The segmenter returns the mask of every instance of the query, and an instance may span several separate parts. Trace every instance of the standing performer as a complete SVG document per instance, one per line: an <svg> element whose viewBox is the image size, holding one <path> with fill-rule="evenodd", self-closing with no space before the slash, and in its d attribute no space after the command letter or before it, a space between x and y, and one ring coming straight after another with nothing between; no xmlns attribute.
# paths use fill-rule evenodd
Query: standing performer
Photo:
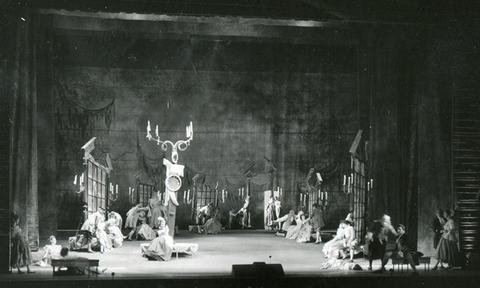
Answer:
<svg viewBox="0 0 480 288"><path fill-rule="evenodd" d="M461 266L461 261L457 243L458 243L458 239L456 235L456 231L455 222L453 218L454 214L453 210L449 209L444 211L444 216L447 220L443 228L443 233L438 245L436 253L437 263L431 270L436 270L439 264L443 267L441 263L446 263L449 265L444 269L452 269L450 268Z"/></svg>
<svg viewBox="0 0 480 288"><path fill-rule="evenodd" d="M23 274L26 272L22 272L20 268L26 265L27 269L27 273L36 273L31 271L29 266L32 261L32 257L30 248L28 242L22 232L21 228L19 227L20 219L18 215L14 214L12 217L12 224L10 233L11 237L11 252L10 265L12 268L17 268L19 274Z"/></svg>
<svg viewBox="0 0 480 288"><path fill-rule="evenodd" d="M148 213L149 223L152 228L158 228L160 223L159 222L158 218L165 215L162 215L161 201L158 198L157 194L153 193L152 197L149 199L149 203L148 206L149 210Z"/></svg>
<svg viewBox="0 0 480 288"><path fill-rule="evenodd" d="M433 245L434 249L437 249L440 240L442 236L443 227L445 223L445 219L443 218L443 214L444 214L442 209L437 209L435 212L435 216L436 216L433 221L433 225L432 226L434 234L433 241Z"/></svg>
<svg viewBox="0 0 480 288"><path fill-rule="evenodd" d="M311 217L312 227L316 234L316 239L315 244L317 244L322 242L320 229L325 225L323 218L323 211L319 208L319 204L315 203L314 205L313 203L313 208L311 213Z"/></svg>
<svg viewBox="0 0 480 288"><path fill-rule="evenodd" d="M280 218L281 208L281 203L280 199L276 196L274 198L275 214L275 219L276 219Z"/></svg>
<svg viewBox="0 0 480 288"><path fill-rule="evenodd" d="M104 217L104 209L100 207L99 207L95 213L91 214L83 224L81 228L81 233L82 231L85 236L86 241L87 239L87 250L89 253L93 253L93 251L91 247L91 242L94 235L95 235L98 228L98 224L102 222L104 222L105 218Z"/></svg>
<svg viewBox="0 0 480 288"><path fill-rule="evenodd" d="M378 270L374 271L374 273L383 273L386 262L385 256L386 252L390 252L395 250L396 244L393 239L396 239L397 233L391 224L391 220L390 216L384 214L381 219L382 220L377 220L372 223L367 234L367 238L368 248L368 253L367 254L369 262L368 270L372 270L372 263L374 259L380 259L382 263L381 268Z"/></svg>
<svg viewBox="0 0 480 288"><path fill-rule="evenodd" d="M242 223L242 229L249 228L251 227L250 222L250 209L249 211L250 197L252 196L248 196L245 198L245 202L243 206L237 213L237 214L241 213L243 214Z"/></svg>
<svg viewBox="0 0 480 288"><path fill-rule="evenodd" d="M270 227L273 225L275 217L275 207L274 200L273 196L270 196L267 203L265 212L266 214L266 221L265 226Z"/></svg>
<svg viewBox="0 0 480 288"><path fill-rule="evenodd" d="M229 218L225 228L228 230L232 230L236 229L237 223L237 215L234 208L232 208L229 212Z"/></svg>

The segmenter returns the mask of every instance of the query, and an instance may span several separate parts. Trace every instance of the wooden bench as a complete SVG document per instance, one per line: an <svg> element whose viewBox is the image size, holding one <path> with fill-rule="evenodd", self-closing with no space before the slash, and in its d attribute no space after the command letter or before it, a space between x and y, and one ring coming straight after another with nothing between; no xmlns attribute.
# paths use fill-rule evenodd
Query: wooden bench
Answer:
<svg viewBox="0 0 480 288"><path fill-rule="evenodd" d="M403 274L403 265L407 265L407 272L409 269L409 263L402 257L397 256L397 257L392 258L392 262L395 270L395 265L397 265L397 270L400 270L400 264L401 266L401 270ZM420 264L424 264L424 272L429 271L431 257L427 257L423 256L425 257L419 257L418 259ZM428 265L428 270L427 268Z"/></svg>
<svg viewBox="0 0 480 288"><path fill-rule="evenodd" d="M63 267L76 267L83 268L83 269L87 268L88 273L88 277L90 277L90 268L95 267L95 272L98 277L98 272L99 260L97 259L83 259L79 258L81 259L52 259L53 276L60 275L60 268ZM59 268L57 272L55 268L55 267Z"/></svg>

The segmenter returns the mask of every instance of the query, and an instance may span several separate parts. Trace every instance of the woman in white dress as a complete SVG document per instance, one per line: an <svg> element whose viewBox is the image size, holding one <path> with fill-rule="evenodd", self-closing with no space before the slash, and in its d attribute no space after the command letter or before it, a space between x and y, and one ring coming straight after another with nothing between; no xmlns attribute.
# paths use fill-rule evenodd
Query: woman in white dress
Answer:
<svg viewBox="0 0 480 288"><path fill-rule="evenodd" d="M295 218L296 225L293 225L289 227L285 238L293 240L296 240L298 237L300 233L300 231L305 220L304 212L303 211L299 211Z"/></svg>
<svg viewBox="0 0 480 288"><path fill-rule="evenodd" d="M334 238L326 243L325 244L322 250L326 258L338 258L339 254L341 250L343 251L344 246L345 232L346 222L345 220L341 220L336 234Z"/></svg>
<svg viewBox="0 0 480 288"><path fill-rule="evenodd" d="M143 256L150 260L163 261L169 261L171 257L172 252L174 243L173 238L169 234L168 226L165 225L166 222L164 218L160 217L158 218L159 224L159 230L157 231L158 235L155 239L154 238L148 246L141 246L142 250Z"/></svg>
<svg viewBox="0 0 480 288"><path fill-rule="evenodd" d="M115 218L110 218L107 222L107 227L108 235L112 245L114 248L118 248L122 246L123 245L123 241L125 237L122 233L119 227Z"/></svg>

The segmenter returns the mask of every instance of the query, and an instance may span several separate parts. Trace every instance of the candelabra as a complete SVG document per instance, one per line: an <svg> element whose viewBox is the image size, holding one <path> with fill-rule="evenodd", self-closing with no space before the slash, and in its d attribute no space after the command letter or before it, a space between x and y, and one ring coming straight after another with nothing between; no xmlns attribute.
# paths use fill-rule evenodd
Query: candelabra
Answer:
<svg viewBox="0 0 480 288"><path fill-rule="evenodd" d="M186 127L186 134L187 140L180 140L175 143L169 140L161 141L158 129L158 125L156 126L155 133L156 138L151 135L151 130L150 121L148 121L147 130L147 139L151 141L156 141L157 145L161 145L161 149L166 152L169 144L172 148L172 161L175 165L178 160L178 150L183 151L187 149L190 144L190 141L193 140L193 125L190 121L190 125Z"/></svg>
<svg viewBox="0 0 480 288"><path fill-rule="evenodd" d="M114 186L111 182L109 188L109 200L113 201L111 202L116 202L118 199L118 185L116 185L116 189L115 191Z"/></svg>
<svg viewBox="0 0 480 288"><path fill-rule="evenodd" d="M79 190L74 192L78 194L79 194L83 192L85 190L84 181L84 173L82 173L80 177L79 176L77 181L77 176L79 175L75 175L73 183L76 186L78 186Z"/></svg>

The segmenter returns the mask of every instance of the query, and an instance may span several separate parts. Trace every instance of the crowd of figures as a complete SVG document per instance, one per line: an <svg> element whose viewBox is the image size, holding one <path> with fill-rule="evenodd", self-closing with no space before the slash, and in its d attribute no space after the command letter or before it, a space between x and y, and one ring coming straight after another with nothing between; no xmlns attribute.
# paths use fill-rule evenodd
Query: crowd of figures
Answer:
<svg viewBox="0 0 480 288"><path fill-rule="evenodd" d="M126 220L124 224L120 214L113 211L108 214L108 221L104 215L105 211L101 208L89 215L85 205L84 208L82 224L76 236L69 239L70 250L77 250L86 246L88 252L92 253L94 249L103 253L114 248L122 247L124 240L148 240L152 242L141 244L142 255L150 260L169 261L175 244L166 225L166 209L154 195L145 208L140 204L131 208L126 214ZM419 264L419 259L423 254L413 249L404 225L399 224L394 228L390 216L384 214L381 219L373 221L368 227L363 246L355 236L353 213L349 213L345 219L340 221L334 237L323 245L322 251L327 261L321 265L321 269L363 270L360 266L354 263L355 256L362 255L369 260L367 270L372 270L372 262L379 258L381 267L373 273L383 273L390 258L401 256L411 266L413 275L418 274L416 268ZM277 198L271 197L265 211L268 226L276 230L275 235L301 243L322 243L321 230L325 225L322 208L319 204L314 204L310 215L292 210L280 218L281 204ZM437 210L433 223L433 246L436 250L434 257L437 261L432 270L462 267L466 264L465 258L459 251L454 209ZM68 248L57 245L56 237L50 236L41 261L33 263L29 245L19 226L20 218L13 214L11 230L11 267L18 269L18 273L24 273L19 267L27 267L27 273L32 273L29 265L50 266L52 259L60 259L68 257ZM210 203L197 210L197 221L202 225L204 234L221 234L220 209ZM250 197L247 196L244 205L237 211L230 209L226 229L248 228ZM127 235L122 235L121 227L131 230Z"/></svg>

